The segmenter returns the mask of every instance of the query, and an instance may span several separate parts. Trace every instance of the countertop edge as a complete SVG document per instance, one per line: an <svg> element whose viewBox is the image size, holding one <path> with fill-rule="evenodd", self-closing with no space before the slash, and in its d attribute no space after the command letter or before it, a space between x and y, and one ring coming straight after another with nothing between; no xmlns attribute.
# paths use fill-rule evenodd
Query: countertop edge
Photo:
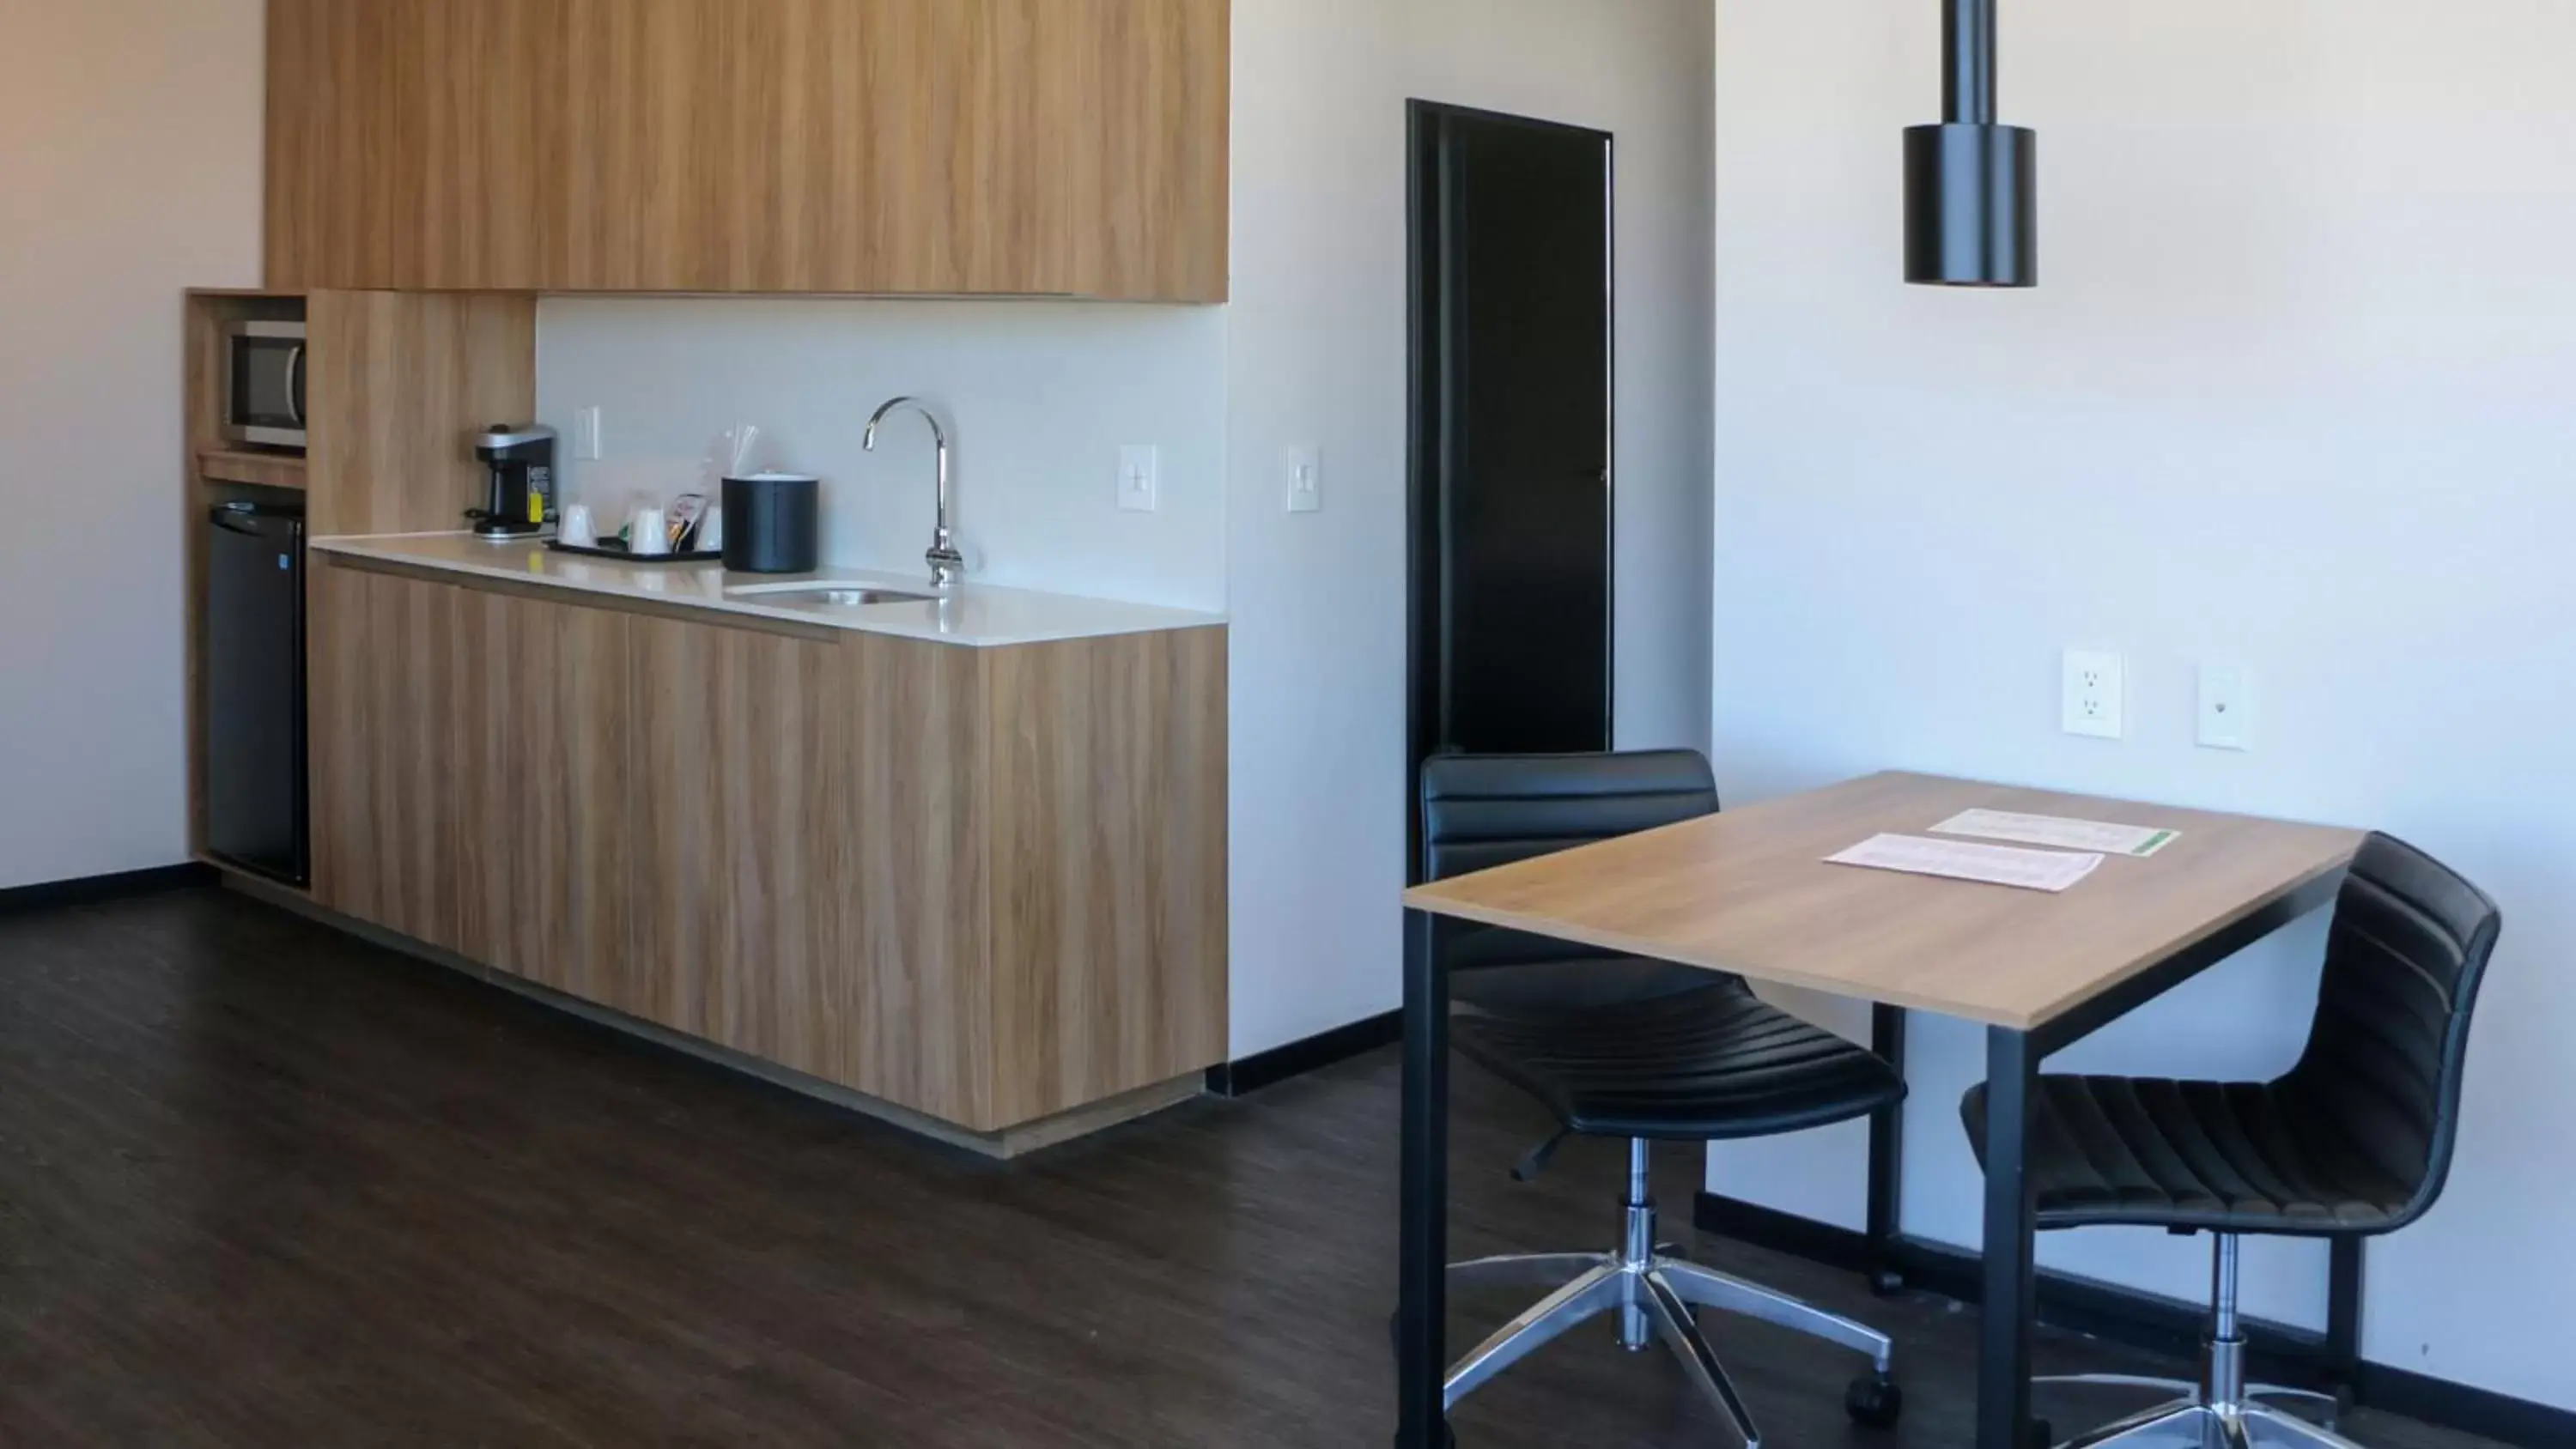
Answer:
<svg viewBox="0 0 2576 1449"><path fill-rule="evenodd" d="M960 597L1023 612L1100 610L1102 617L1059 624L1019 624L989 629L946 627L926 615L938 606L921 604L878 605L864 611L769 606L748 599L665 592L642 583L654 569L703 576L708 566L630 565L588 558L570 560L591 568L633 570L634 584L570 577L528 569L530 544L493 545L510 551L484 563L442 556L423 547L434 542L449 545L468 536L455 532L430 533L332 536L307 539L307 551L472 581L476 580L682 614L786 626L801 632L862 633L970 648L998 648L1226 626L1229 617L1221 613L968 583ZM927 584L867 570L828 570L820 576L923 590Z"/></svg>

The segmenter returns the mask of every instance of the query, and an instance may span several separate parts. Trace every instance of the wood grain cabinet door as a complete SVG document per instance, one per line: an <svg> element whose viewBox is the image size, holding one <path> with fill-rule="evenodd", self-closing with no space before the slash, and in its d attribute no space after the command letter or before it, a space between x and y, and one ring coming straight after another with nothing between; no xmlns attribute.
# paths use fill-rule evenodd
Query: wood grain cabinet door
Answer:
<svg viewBox="0 0 2576 1449"><path fill-rule="evenodd" d="M638 1016L967 1127L992 1127L992 1049L985 907L981 650L864 635L819 642L697 623L637 618L630 637L631 896L635 998L615 1004Z"/></svg>
<svg viewBox="0 0 2576 1449"><path fill-rule="evenodd" d="M455 789L454 636L461 589L337 567L325 560L313 571L308 618L308 729L314 896L324 907L441 948L461 950L457 879L459 799Z"/></svg>
<svg viewBox="0 0 2576 1449"><path fill-rule="evenodd" d="M561 152L572 0L268 0L265 250L268 284L275 289L535 290L546 278L547 248L568 158Z"/></svg>
<svg viewBox="0 0 2576 1449"><path fill-rule="evenodd" d="M983 1131L1005 1125L996 1118L988 854L990 807L986 766L986 650L888 636L852 635L843 646L824 706L843 771L831 780L842 825L827 899L840 969L844 1053L835 1078L860 1091Z"/></svg>
<svg viewBox="0 0 2576 1449"><path fill-rule="evenodd" d="M630 730L625 775L631 788L633 959L626 997L608 1003L639 1017L811 1074L834 1077L844 1036L828 905L841 819L830 778L841 756L821 738L817 692L833 666L836 646L744 630L639 617L630 623Z"/></svg>
<svg viewBox="0 0 2576 1449"><path fill-rule="evenodd" d="M1229 0L367 0L272 0L269 13L268 282L273 287L564 291L1065 294L1136 300L1222 302L1227 287Z"/></svg>
<svg viewBox="0 0 2576 1449"><path fill-rule="evenodd" d="M627 614L465 589L458 599L455 711L460 850L457 868L461 953L479 962L587 1000L613 1005L633 995L628 975Z"/></svg>
<svg viewBox="0 0 2576 1449"><path fill-rule="evenodd" d="M1197 628L988 650L986 704L993 718L984 770L990 797L992 1003L997 1117L1011 1123L1033 1120L1203 1069L1223 1059L1227 1046L1227 632Z"/></svg>
<svg viewBox="0 0 2576 1449"><path fill-rule="evenodd" d="M1056 289L1087 297L1218 303L1229 295L1230 155L1230 0L1035 0L1042 17L1043 86L1063 88L1041 123L1054 133L1051 161L1064 169L1057 186L1069 215L1058 245Z"/></svg>

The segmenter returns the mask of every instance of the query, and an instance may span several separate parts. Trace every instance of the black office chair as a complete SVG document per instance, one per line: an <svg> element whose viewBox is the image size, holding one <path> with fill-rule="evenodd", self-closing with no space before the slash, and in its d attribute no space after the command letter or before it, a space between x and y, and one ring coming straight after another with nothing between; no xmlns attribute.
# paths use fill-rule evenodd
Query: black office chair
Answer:
<svg viewBox="0 0 2576 1449"><path fill-rule="evenodd" d="M1453 996L1452 1041L1464 1055L1541 1100L1564 1130L1523 1162L1516 1175L1532 1175L1566 1133L1628 1138L1630 1167L1623 1236L1610 1253L1499 1257L1449 1266L1451 1284L1516 1283L1555 1290L1449 1368L1444 1389L1449 1408L1534 1350L1588 1319L1616 1311L1621 1345L1642 1352L1659 1335L1749 1446L1760 1436L1738 1393L1696 1326L1696 1308L1740 1313L1863 1352L1874 1365L1846 1394L1850 1414L1869 1425L1893 1424L1902 1407L1886 1335L1793 1298L1660 1252L1647 1170L1649 1142L1733 1139L1789 1132L1868 1115L1904 1097L1901 1075L1872 1053L1761 1002L1741 979L1493 928L1446 923L1438 937ZM1444 878L1713 813L1718 805L1709 764L1694 751L1607 755L1436 757L1423 767L1422 800L1426 876Z"/></svg>
<svg viewBox="0 0 2576 1449"><path fill-rule="evenodd" d="M2101 1374L2038 1380L2139 1385L2181 1391L2182 1397L2072 1440L2069 1449L2162 1441L2237 1448L2264 1442L2357 1449L2338 1434L2259 1401L2285 1398L2334 1404L2329 1395L2246 1384L2236 1296L2239 1240L2245 1234L2315 1237L2372 1236L2397 1231L2429 1211L2445 1183L2454 1149L2471 1012L2501 925L2497 906L2471 883L2405 843L2375 834L2364 844L2338 897L2315 1022L2302 1061L2274 1083L2228 1083L2069 1075L2040 1076L2028 1168L2042 1230L2118 1223L2215 1234L2213 1307L2200 1383ZM1964 1101L1969 1134L1983 1160L1984 1086Z"/></svg>

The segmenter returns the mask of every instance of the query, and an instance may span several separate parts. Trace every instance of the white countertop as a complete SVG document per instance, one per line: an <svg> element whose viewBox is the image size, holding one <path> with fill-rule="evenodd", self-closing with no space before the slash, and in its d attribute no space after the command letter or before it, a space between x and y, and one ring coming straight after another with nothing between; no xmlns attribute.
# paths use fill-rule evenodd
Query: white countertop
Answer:
<svg viewBox="0 0 2576 1449"><path fill-rule="evenodd" d="M1221 614L981 585L970 579L941 598L854 606L741 592L776 587L842 585L930 594L927 578L831 568L811 575L730 574L719 565L645 564L552 552L537 538L495 543L466 532L321 538L309 542L313 550L527 585L802 624L898 636L971 647L995 647L1225 624Z"/></svg>

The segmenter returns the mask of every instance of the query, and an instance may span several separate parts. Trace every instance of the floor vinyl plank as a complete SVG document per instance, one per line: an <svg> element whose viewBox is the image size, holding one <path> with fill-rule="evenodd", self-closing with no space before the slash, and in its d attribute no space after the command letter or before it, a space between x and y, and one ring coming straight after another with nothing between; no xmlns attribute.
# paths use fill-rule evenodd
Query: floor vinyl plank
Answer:
<svg viewBox="0 0 2576 1449"><path fill-rule="evenodd" d="M887 1446L893 1449L1328 1449L1388 1442L1393 1394L1386 1331L1395 1257L1396 1059L1384 1051L1236 1101L1208 1099L1002 1166L635 1040L230 893L195 890L0 919L0 1445L72 1449L270 1449L274 1446ZM1855 1429L1839 1406L1858 1359L1763 1326L1710 1317L1711 1335L1776 1444L1843 1449L1949 1449L1971 1436L1974 1314L1929 1296L1876 1301L1849 1275L1739 1245L1698 1241L1703 1259L1881 1324L1899 1339L1908 1416L1892 1434ZM1456 1425L1468 1449L1692 1449L1728 1439L1663 1354L1622 1355L1602 1328L1555 1344L1463 1406ZM1571 1142L1538 1184L1513 1184L1507 1166L1548 1129L1535 1105L1461 1068L1453 1140L1458 1254L1608 1247L1625 1167L1617 1144ZM2044 1369L2177 1367L2057 1333L2040 1347ZM2383 1449L2479 1449L2476 1440L2365 1414L2350 1429ZM1655 1182L1683 1242L1698 1154L1662 1153ZM1525 1306L1508 1293L1463 1296L1451 1332L1461 1346ZM2065 1426L2114 1417L2134 1401L2102 1394L2045 1401Z"/></svg>

